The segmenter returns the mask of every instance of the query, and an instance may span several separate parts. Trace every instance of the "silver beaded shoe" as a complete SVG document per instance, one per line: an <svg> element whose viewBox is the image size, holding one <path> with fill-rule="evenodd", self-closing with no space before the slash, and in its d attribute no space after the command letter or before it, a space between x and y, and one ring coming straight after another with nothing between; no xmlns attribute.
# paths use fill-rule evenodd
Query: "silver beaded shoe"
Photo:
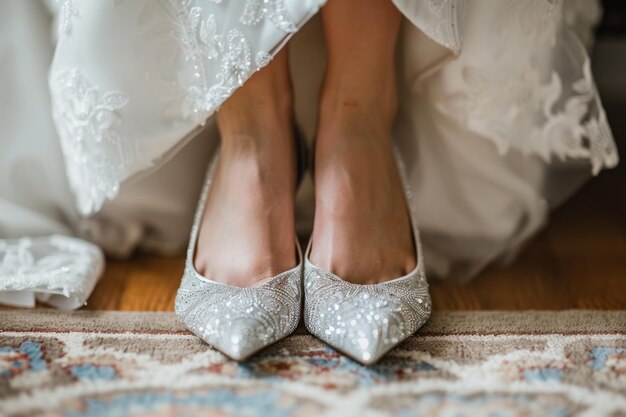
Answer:
<svg viewBox="0 0 626 417"><path fill-rule="evenodd" d="M176 297L175 306L176 313L186 326L190 330L213 347L235 360L242 361L256 352L285 337L295 330L300 319L301 307L303 258L299 244L296 239L296 246L298 254L298 266L275 276L270 280L260 285L247 288L235 287L210 280L197 272L194 265L196 243L200 224L206 203L218 156L210 164L205 184L198 205L191 234L183 278Z"/></svg>
<svg viewBox="0 0 626 417"><path fill-rule="evenodd" d="M311 244L307 248L304 264L304 315L305 325L311 333L341 352L366 365L374 363L387 352L416 331L426 322L431 312L431 301L425 276L421 245L411 193L409 189L404 166L396 149L393 149L405 192L417 254L417 264L414 270L404 276L382 283L370 285L360 285L347 282L330 272L314 265L309 259Z"/></svg>

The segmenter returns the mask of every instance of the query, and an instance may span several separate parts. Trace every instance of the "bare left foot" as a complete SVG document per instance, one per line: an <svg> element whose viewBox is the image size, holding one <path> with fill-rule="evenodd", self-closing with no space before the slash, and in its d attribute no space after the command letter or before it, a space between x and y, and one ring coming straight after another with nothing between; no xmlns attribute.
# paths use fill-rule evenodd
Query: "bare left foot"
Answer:
<svg viewBox="0 0 626 417"><path fill-rule="evenodd" d="M374 101L363 101L358 99L333 98L323 101L316 146L315 175L316 208L310 260L316 265L330 271L350 282L360 284L370 284L382 282L402 276L414 269L416 262L411 224L402 185L391 146L391 123L394 106Z"/></svg>

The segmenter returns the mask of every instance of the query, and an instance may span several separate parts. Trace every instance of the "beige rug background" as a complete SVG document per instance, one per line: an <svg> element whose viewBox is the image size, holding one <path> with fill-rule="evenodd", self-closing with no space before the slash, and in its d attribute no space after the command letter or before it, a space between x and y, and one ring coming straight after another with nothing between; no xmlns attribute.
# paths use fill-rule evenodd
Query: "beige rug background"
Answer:
<svg viewBox="0 0 626 417"><path fill-rule="evenodd" d="M306 333L303 328L244 363L232 362L185 330L172 313L73 312L37 311L0 311L0 416L91 416L100 417L160 415L278 417L336 416L341 417L439 417L546 416L626 417L626 311L612 311L444 312L436 313L420 331L373 366L366 367L348 359Z"/></svg>

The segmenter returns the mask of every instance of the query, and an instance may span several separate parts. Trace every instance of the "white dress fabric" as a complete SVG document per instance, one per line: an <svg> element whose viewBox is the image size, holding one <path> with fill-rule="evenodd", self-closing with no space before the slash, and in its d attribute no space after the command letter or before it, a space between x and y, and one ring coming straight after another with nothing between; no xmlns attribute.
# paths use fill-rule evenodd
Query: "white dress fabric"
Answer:
<svg viewBox="0 0 626 417"><path fill-rule="evenodd" d="M81 307L94 288L103 271L104 257L98 247L78 239L62 235L53 235L34 238L24 237L14 240L6 239L0 240L0 257L3 261L0 265L0 303L22 307L34 307L37 300L61 309L75 309Z"/></svg>
<svg viewBox="0 0 626 417"><path fill-rule="evenodd" d="M289 42L297 121L310 140L314 137L317 93L325 67L325 50L318 11L325 0L64 0L48 2L50 9L35 1L8 0L0 3L0 81L8 93L0 100L2 132L0 160L0 239L58 233L75 235L97 243L111 254L125 256L136 248L171 253L184 246L206 164L218 139L211 117L223 102ZM508 258L548 221L549 212L591 175L618 164L616 148L592 78L587 48L592 43L592 30L601 12L596 0L392 0L405 17L398 47L398 79L401 93L399 114L394 129L395 140L403 155L417 206L428 272L441 277L471 277L492 261ZM311 228L312 186L306 182L298 198L298 231L304 234Z"/></svg>

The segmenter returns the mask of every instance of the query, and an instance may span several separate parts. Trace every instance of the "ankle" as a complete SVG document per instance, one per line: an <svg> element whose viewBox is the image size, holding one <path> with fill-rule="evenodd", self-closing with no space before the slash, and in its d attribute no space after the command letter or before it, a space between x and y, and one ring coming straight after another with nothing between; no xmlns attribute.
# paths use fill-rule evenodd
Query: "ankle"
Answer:
<svg viewBox="0 0 626 417"><path fill-rule="evenodd" d="M220 151L220 171L232 178L237 178L234 182L240 186L247 187L245 193L259 194L265 196L264 192L273 198L283 193L295 197L296 183L296 162L294 156L294 144L291 136L280 139L273 135L261 137L256 135L238 134L226 138L222 137L222 145Z"/></svg>
<svg viewBox="0 0 626 417"><path fill-rule="evenodd" d="M269 135L278 133L290 126L293 118L292 111L292 105L293 101L290 95L281 97L247 97L240 102L234 103L225 103L216 115L218 129L221 136L226 137L241 135L257 136L265 133Z"/></svg>
<svg viewBox="0 0 626 417"><path fill-rule="evenodd" d="M236 161L249 162L252 166L259 165L262 154L265 154L264 150L268 145L255 134L247 134L239 133L235 134L221 135L221 141L220 158L226 161Z"/></svg>
<svg viewBox="0 0 626 417"><path fill-rule="evenodd" d="M256 74L243 86L234 92L222 105L216 115L218 126L221 134L252 133L256 130L270 128L292 118L293 98L292 87L287 77L275 77L272 73L264 74L265 69Z"/></svg>
<svg viewBox="0 0 626 417"><path fill-rule="evenodd" d="M319 114L320 128L331 127L350 127L368 129L377 128L386 131L391 129L397 110L397 94L395 86L390 84L370 88L356 87L327 80L324 85L320 98L320 109Z"/></svg>
<svg viewBox="0 0 626 417"><path fill-rule="evenodd" d="M217 112L217 124L221 140L223 154L237 156L255 155L260 157L263 152L269 157L274 149L276 156L282 153L275 150L284 150L289 151L293 146L293 131L292 98L290 92L278 93L261 97L257 95L247 93L243 96L236 97L236 101L230 100Z"/></svg>

